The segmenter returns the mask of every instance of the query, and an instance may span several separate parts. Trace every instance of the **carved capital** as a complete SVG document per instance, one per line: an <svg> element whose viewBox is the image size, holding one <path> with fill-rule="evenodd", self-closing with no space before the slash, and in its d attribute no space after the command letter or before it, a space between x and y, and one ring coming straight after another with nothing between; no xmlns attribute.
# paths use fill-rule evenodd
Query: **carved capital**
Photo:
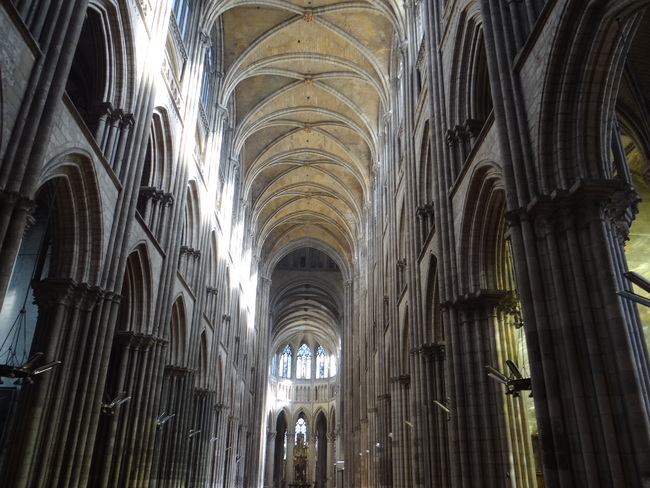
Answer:
<svg viewBox="0 0 650 488"><path fill-rule="evenodd" d="M444 133L446 144L450 147L454 147L458 144L459 140L456 131L453 129L449 129Z"/></svg>
<svg viewBox="0 0 650 488"><path fill-rule="evenodd" d="M95 307L99 299L104 296L104 291L97 287L94 287L87 284L79 284L70 279L57 279L50 278L40 281L36 281L32 284L34 292L35 302L39 307L48 307L56 304L85 311L90 311Z"/></svg>
<svg viewBox="0 0 650 488"><path fill-rule="evenodd" d="M165 376L176 378L183 378L188 375L189 375L190 371L189 369L184 367L172 365L165 365Z"/></svg>
<svg viewBox="0 0 650 488"><path fill-rule="evenodd" d="M420 346L417 351L421 354L426 362L437 360L445 360L446 356L446 345L445 341L439 341L434 343L426 343Z"/></svg>
<svg viewBox="0 0 650 488"><path fill-rule="evenodd" d="M405 389L409 387L410 385L410 374L402 374L391 378L391 381L400 385L400 387Z"/></svg>
<svg viewBox="0 0 650 488"><path fill-rule="evenodd" d="M120 341L125 348L129 349L146 351L156 344L165 344L166 341L152 335L139 333L132 331L119 331L115 333L116 339Z"/></svg>
<svg viewBox="0 0 650 488"><path fill-rule="evenodd" d="M494 311L500 302L507 293L505 290L495 290L479 289L477 291L458 296L453 302L440 304L443 307L464 311L486 311L490 312Z"/></svg>

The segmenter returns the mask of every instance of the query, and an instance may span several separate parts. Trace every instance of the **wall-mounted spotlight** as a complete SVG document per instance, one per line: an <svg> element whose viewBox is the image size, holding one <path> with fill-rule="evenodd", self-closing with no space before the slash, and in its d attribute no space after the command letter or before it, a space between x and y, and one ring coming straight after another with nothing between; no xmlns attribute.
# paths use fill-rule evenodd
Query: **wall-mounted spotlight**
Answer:
<svg viewBox="0 0 650 488"><path fill-rule="evenodd" d="M650 281L645 278L639 274L631 271L623 273L623 274L629 281L650 294ZM645 306L650 307L650 299L628 291L624 290L616 292L617 294L625 298L629 299L638 303Z"/></svg>
<svg viewBox="0 0 650 488"><path fill-rule="evenodd" d="M445 412L447 417L447 421L449 421L451 417L451 413L450 409L441 403L436 400L434 400L433 403L440 409Z"/></svg>
<svg viewBox="0 0 650 488"><path fill-rule="evenodd" d="M159 431L163 426L166 423L173 418L177 414L172 414L168 415L164 412L158 417L156 426Z"/></svg>
<svg viewBox="0 0 650 488"><path fill-rule="evenodd" d="M17 378L14 384L19 385L28 385L33 383L33 376L37 375L50 370L62 362L58 360L50 362L38 367L33 367L44 354L41 352L37 352L24 363L20 366L16 366L8 364L4 364L0 365L0 377ZM0 384L2 383L0 379Z"/></svg>
<svg viewBox="0 0 650 488"><path fill-rule="evenodd" d="M123 391L119 395L109 402L101 404L101 413L110 416L114 415L115 411L114 412L114 408L130 400L131 398L129 395L127 398L127 392Z"/></svg>
<svg viewBox="0 0 650 488"><path fill-rule="evenodd" d="M506 387L506 394L512 395L514 397L518 397L520 391L531 391L530 395L532 398L532 384L530 378L524 378L519 369L514 362L509 359L505 362L515 378L509 378L495 368L489 365L485 365L488 372L488 376L496 381L505 385Z"/></svg>

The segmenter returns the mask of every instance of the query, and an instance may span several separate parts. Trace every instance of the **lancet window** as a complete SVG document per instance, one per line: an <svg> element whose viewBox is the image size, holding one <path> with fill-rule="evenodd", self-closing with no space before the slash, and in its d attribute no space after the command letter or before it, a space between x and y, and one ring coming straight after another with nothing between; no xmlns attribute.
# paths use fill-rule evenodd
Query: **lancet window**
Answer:
<svg viewBox="0 0 650 488"><path fill-rule="evenodd" d="M327 356L323 347L322 346L318 346L316 354L316 379L323 379L327 378L328 374L328 367Z"/></svg>
<svg viewBox="0 0 650 488"><path fill-rule="evenodd" d="M296 379L311 379L311 367L312 355L311 350L307 344L303 343L298 350L297 354L296 367Z"/></svg>
<svg viewBox="0 0 650 488"><path fill-rule="evenodd" d="M285 378L291 378L291 372L292 350L288 344L280 357L279 366L279 376Z"/></svg>

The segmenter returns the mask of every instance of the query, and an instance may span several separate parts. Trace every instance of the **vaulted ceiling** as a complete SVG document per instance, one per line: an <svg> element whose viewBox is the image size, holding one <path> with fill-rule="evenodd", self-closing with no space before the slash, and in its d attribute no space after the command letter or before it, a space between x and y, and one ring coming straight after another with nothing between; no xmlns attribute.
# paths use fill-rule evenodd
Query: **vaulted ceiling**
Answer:
<svg viewBox="0 0 650 488"><path fill-rule="evenodd" d="M341 334L339 325L344 299L343 280L350 277L363 227L365 207L371 198L373 167L382 157L383 119L390 110L391 79L395 77L395 54L403 37L399 29L402 7L390 0L228 0L215 3L205 22L218 22L223 36L223 74L220 104L229 109L230 122L234 127L234 154L239 157L244 199L248 204L249 225L253 232L254 247L273 276L270 309L274 317L273 344L306 340L307 336L335 350ZM309 278L309 269L272 268L283 256L314 253L308 249L317 249L336 261L338 279L332 280L332 271Z"/></svg>
<svg viewBox="0 0 650 488"><path fill-rule="evenodd" d="M389 109L391 62L397 42L400 11L395 9L389 0L360 1L312 0L228 0L216 3L211 17L222 23L223 35L224 76L220 104L230 107L235 124L235 153L239 155L244 186L244 196L249 206L256 249L263 258L272 258L298 240L317 242L348 264L352 263L357 239L362 231L364 207L370 198L372 167L381 157L382 118Z"/></svg>

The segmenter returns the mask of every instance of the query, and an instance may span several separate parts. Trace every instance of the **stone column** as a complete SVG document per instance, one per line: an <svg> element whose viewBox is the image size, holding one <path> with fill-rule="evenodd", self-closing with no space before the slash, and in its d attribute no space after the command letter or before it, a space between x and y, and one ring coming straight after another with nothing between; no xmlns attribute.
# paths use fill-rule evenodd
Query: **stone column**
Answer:
<svg viewBox="0 0 650 488"><path fill-rule="evenodd" d="M290 425L287 429L287 455L285 467L285 477L286 487L290 482L294 481L294 456L295 434L295 425Z"/></svg>
<svg viewBox="0 0 650 488"><path fill-rule="evenodd" d="M41 180L41 174L52 130L58 119L61 101L80 35L89 0L75 0L63 3L62 7L54 10L54 16L47 24L48 34L39 39L39 46L43 54L38 56L31 73L28 87L24 94L20 112L21 116L14 126L12 136L7 145L5 154L0 164L0 308L4 299L23 234L33 211L33 200ZM56 28L54 42L50 36Z"/></svg>
<svg viewBox="0 0 650 488"><path fill-rule="evenodd" d="M327 480L325 486L327 488L333 488L335 480L336 472L335 468L334 449L337 436L334 430L331 432L327 433L326 438L327 436L327 466L326 470Z"/></svg>
<svg viewBox="0 0 650 488"><path fill-rule="evenodd" d="M309 435L308 460L309 480L313 487L315 483L316 479L316 451L315 447L316 443L316 436L313 427Z"/></svg>
<svg viewBox="0 0 650 488"><path fill-rule="evenodd" d="M508 215L530 362L532 384L541 443L545 479L548 486L571 487L641 486L650 481L650 423L648 357L638 317L633 305L617 295L617 291L630 288L623 275L626 265L622 246L634 197L618 181L582 181L570 191L539 199L526 209Z"/></svg>
<svg viewBox="0 0 650 488"><path fill-rule="evenodd" d="M267 445L265 482L265 486L269 488L273 486L274 461L275 461L275 440L278 432L272 431L267 431Z"/></svg>

